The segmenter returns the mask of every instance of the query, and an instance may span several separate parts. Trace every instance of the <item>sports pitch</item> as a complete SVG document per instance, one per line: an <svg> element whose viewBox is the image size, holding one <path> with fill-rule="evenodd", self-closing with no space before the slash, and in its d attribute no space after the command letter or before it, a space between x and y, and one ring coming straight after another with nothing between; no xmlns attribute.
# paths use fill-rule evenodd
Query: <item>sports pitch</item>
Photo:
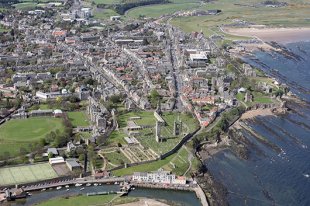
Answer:
<svg viewBox="0 0 310 206"><path fill-rule="evenodd" d="M57 173L54 170L48 163L42 163L44 164L39 164L23 166L13 167L4 168L0 168L0 186L17 184L33 182L43 180L54 178L58 177Z"/></svg>

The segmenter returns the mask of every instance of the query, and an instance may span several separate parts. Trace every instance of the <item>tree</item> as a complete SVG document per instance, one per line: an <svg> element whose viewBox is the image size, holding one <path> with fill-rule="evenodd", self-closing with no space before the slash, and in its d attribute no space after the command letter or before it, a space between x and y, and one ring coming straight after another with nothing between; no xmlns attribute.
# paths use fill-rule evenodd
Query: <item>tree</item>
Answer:
<svg viewBox="0 0 310 206"><path fill-rule="evenodd" d="M20 152L19 152L21 156L27 154L27 150L23 147L21 147L20 150Z"/></svg>
<svg viewBox="0 0 310 206"><path fill-rule="evenodd" d="M52 152L49 152L48 154L48 158L53 158L53 156L54 156Z"/></svg>

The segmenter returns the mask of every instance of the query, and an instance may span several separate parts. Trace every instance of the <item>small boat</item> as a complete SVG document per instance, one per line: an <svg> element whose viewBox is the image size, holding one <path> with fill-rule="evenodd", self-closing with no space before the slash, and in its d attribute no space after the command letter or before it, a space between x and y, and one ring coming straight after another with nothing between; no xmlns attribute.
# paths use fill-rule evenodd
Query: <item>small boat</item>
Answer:
<svg viewBox="0 0 310 206"><path fill-rule="evenodd" d="M74 185L77 187L81 186L83 185L78 183Z"/></svg>
<svg viewBox="0 0 310 206"><path fill-rule="evenodd" d="M66 191L69 191L71 189L66 189Z"/></svg>
<svg viewBox="0 0 310 206"><path fill-rule="evenodd" d="M94 183L94 186L98 186L98 184L96 183Z"/></svg>
<svg viewBox="0 0 310 206"><path fill-rule="evenodd" d="M99 183L99 187L100 186L103 184Z"/></svg>
<svg viewBox="0 0 310 206"><path fill-rule="evenodd" d="M64 186L67 188L69 188L69 185Z"/></svg>
<svg viewBox="0 0 310 206"><path fill-rule="evenodd" d="M80 190L81 191L85 189L83 186Z"/></svg>
<svg viewBox="0 0 310 206"><path fill-rule="evenodd" d="M309 178L310 176L309 174L304 174L305 177Z"/></svg>
<svg viewBox="0 0 310 206"><path fill-rule="evenodd" d="M46 188L45 188L40 191L46 191Z"/></svg>
<svg viewBox="0 0 310 206"><path fill-rule="evenodd" d="M86 184L87 188L88 187L92 185L89 183Z"/></svg>
<svg viewBox="0 0 310 206"><path fill-rule="evenodd" d="M26 192L27 196L32 196L32 194L28 192L27 193Z"/></svg>
<svg viewBox="0 0 310 206"><path fill-rule="evenodd" d="M59 186L55 189L59 190L63 187Z"/></svg>
<svg viewBox="0 0 310 206"><path fill-rule="evenodd" d="M135 190L135 187L132 187L131 190Z"/></svg>
<svg viewBox="0 0 310 206"><path fill-rule="evenodd" d="M120 183L116 182L113 184L117 185Z"/></svg>

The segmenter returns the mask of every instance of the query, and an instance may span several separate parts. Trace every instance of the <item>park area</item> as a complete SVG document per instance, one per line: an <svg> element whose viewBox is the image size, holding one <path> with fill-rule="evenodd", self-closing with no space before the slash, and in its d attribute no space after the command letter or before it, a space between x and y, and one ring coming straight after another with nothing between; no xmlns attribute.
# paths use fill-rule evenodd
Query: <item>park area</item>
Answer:
<svg viewBox="0 0 310 206"><path fill-rule="evenodd" d="M88 118L85 112L86 111L78 111L74 112L67 112L68 117L71 122L73 127L78 127L78 126L82 127L86 127L90 125L89 124Z"/></svg>
<svg viewBox="0 0 310 206"><path fill-rule="evenodd" d="M42 163L40 164L30 165L4 168L0 168L0 186L11 185L19 184L38 181L50 179L58 177L57 173L54 170L48 163Z"/></svg>
<svg viewBox="0 0 310 206"><path fill-rule="evenodd" d="M145 127L143 129L136 132L135 137L141 144L144 148L148 148L152 149L155 153L160 154L164 154L170 150L180 142L185 135L194 131L198 128L198 121L189 114L181 113L164 112L162 116L166 123L166 125L161 127L161 135L163 138L163 142L157 142L155 139L155 128L156 120L153 112L143 111L138 112L128 112L124 114L119 115L118 118L119 129L112 132L108 142L111 145L117 146L117 144L126 144L124 137L130 136L126 128L129 118L134 117L138 117L138 119L132 120L130 121L134 121L136 125L140 125ZM177 136L173 135L174 121L179 119L182 123L182 129L181 133Z"/></svg>
<svg viewBox="0 0 310 206"><path fill-rule="evenodd" d="M4 123L0 127L0 156L15 156L19 154L22 148L29 151L29 145L45 137L45 135L53 131L59 130L61 132L63 131L64 127L61 119L50 117L32 117L34 118L22 119L14 119Z"/></svg>

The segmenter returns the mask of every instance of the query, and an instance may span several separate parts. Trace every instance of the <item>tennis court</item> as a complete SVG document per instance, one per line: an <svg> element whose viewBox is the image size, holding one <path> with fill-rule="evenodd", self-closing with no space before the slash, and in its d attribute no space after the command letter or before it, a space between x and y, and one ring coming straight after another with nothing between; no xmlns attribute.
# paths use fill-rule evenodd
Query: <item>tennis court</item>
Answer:
<svg viewBox="0 0 310 206"><path fill-rule="evenodd" d="M0 184L1 186L6 185L10 185L17 184L26 183L44 180L53 178L58 177L57 173L54 170L49 163L43 163L41 164L30 165L20 166L14 167L0 168Z"/></svg>

